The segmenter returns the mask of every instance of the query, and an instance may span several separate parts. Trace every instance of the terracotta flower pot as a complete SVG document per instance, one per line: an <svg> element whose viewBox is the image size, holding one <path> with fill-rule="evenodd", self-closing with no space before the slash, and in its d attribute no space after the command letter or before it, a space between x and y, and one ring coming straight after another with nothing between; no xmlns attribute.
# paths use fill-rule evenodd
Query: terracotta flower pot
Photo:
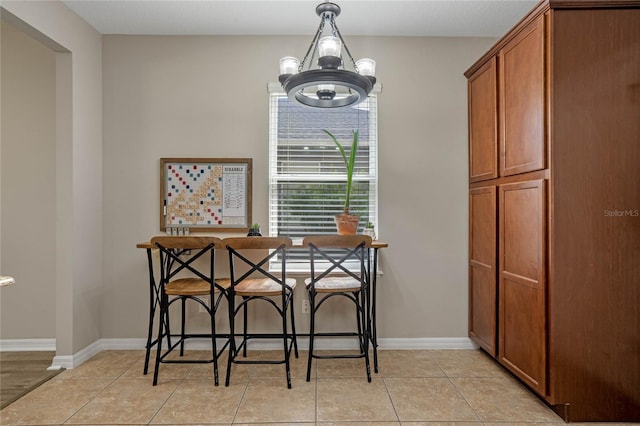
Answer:
<svg viewBox="0 0 640 426"><path fill-rule="evenodd" d="M335 220L337 228L337 233L340 235L355 235L357 231L359 221L359 217L357 215L345 214L344 213L335 216Z"/></svg>

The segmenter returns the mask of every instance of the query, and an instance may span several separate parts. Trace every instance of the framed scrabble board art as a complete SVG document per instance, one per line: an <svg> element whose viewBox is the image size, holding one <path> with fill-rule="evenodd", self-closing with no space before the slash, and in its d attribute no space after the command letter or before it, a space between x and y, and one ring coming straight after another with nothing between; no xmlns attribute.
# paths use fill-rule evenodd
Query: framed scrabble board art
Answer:
<svg viewBox="0 0 640 426"><path fill-rule="evenodd" d="M252 158L161 158L160 205L160 230L168 232L179 228L181 232L196 231L227 231L246 232L251 225Z"/></svg>

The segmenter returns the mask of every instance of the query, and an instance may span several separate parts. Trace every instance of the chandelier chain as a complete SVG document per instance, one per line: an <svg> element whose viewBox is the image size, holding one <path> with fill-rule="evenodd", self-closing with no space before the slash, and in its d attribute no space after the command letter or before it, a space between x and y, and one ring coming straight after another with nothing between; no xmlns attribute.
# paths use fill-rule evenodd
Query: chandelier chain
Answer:
<svg viewBox="0 0 640 426"><path fill-rule="evenodd" d="M356 62L350 52L346 43L337 27L335 23L334 15L331 15L330 23L332 28L333 35L339 37L340 41L342 42L342 46L347 54L349 58L356 73L359 72L358 67L356 64Z"/></svg>
<svg viewBox="0 0 640 426"><path fill-rule="evenodd" d="M318 45L317 41L318 41L324 29L325 21L326 20L322 19L317 31L305 55L298 68L298 71L301 72L303 71L305 63L309 57L310 52L311 54L311 59L314 56ZM311 64L308 66L311 67Z"/></svg>

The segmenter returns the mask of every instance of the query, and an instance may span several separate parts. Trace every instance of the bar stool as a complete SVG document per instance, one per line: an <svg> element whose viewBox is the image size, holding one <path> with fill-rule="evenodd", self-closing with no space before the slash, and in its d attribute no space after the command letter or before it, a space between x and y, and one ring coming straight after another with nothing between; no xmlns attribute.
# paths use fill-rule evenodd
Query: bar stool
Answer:
<svg viewBox="0 0 640 426"><path fill-rule="evenodd" d="M291 389L290 356L293 347L297 359L298 355L293 304L293 292L296 285L296 279L286 277L286 250L292 246L291 239L284 237L250 237L225 238L222 245L228 249L230 269L230 280L222 280L228 288L229 297L230 345L225 385L229 386L232 364L285 364L287 387ZM282 325L281 333L248 333L248 308L258 303L265 303L273 307L279 316ZM278 339L282 340L283 354L282 358L271 360L246 360L249 339ZM280 265L280 278L269 272L269 262L276 258ZM236 319L241 313L244 321L242 333L236 333ZM238 345L235 339L236 335L242 338ZM238 356L242 349L242 359ZM290 315L290 327L287 319ZM264 251L269 252L263 256Z"/></svg>
<svg viewBox="0 0 640 426"><path fill-rule="evenodd" d="M222 299L228 297L228 290L224 283L216 282L214 269L216 248L221 248L221 239L214 237L198 237L194 236L184 237L161 236L152 238L151 244L160 250L160 271L159 292L160 317L153 385L157 385L160 363L213 363L214 371L214 384L218 386L218 359L228 344L228 339L219 351L217 348L216 337L223 337L216 334L215 315ZM189 299L203 307L210 317L210 334L198 334L186 333L186 303ZM166 359L180 345L180 358L184 355L185 341L192 338L210 338L212 348L212 357L206 360L196 359ZM169 327L170 307L175 301L181 301L182 314L181 330L178 340L173 343L168 339L168 349L162 351L162 339L172 335ZM206 266L195 265L198 260L207 260Z"/></svg>
<svg viewBox="0 0 640 426"><path fill-rule="evenodd" d="M370 236L362 235L331 235L305 237L302 244L309 247L310 257L311 276L304 281L309 295L310 313L310 330L309 351L306 380L310 381L311 368L313 359L353 358L364 358L368 383L371 382L371 376L368 349L369 345L369 314L368 303L369 299L368 252L372 240ZM318 310L328 301L339 298L346 299L352 302L355 309L356 331L332 332L316 332ZM356 337L359 352L355 354L334 353L330 354L320 354L314 351L316 337L342 337L351 336ZM351 269L347 266L347 262L355 262Z"/></svg>

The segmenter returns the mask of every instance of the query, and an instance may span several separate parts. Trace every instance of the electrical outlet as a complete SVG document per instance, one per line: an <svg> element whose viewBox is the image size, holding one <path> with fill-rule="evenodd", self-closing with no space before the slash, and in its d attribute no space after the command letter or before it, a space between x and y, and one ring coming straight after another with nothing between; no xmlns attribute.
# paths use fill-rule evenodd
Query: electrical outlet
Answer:
<svg viewBox="0 0 640 426"><path fill-rule="evenodd" d="M304 299L302 302L302 313L305 314L309 314L310 310L309 304L309 300Z"/></svg>

